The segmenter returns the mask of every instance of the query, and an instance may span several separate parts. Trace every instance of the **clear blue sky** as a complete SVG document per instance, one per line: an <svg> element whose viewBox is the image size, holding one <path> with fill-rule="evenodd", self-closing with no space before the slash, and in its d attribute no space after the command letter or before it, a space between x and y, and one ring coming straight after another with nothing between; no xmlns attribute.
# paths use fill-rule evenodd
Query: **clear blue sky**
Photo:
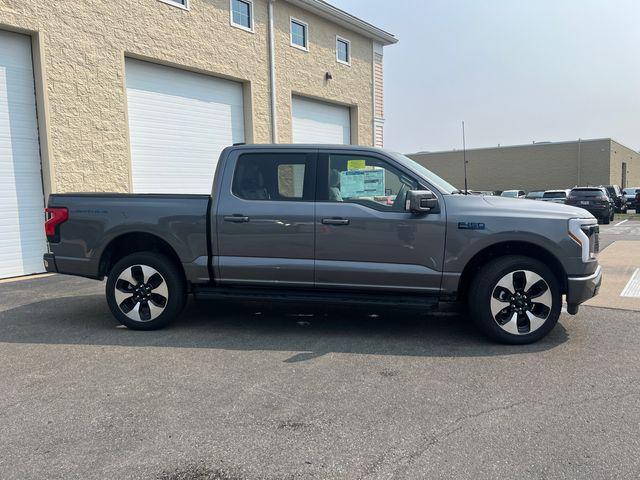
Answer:
<svg viewBox="0 0 640 480"><path fill-rule="evenodd" d="M333 4L395 34L401 42L385 49L386 147L406 153L422 150L437 151L461 147L461 119L466 121L468 146L476 147L591 138L611 137L636 150L640 149L640 0L328 0Z"/></svg>

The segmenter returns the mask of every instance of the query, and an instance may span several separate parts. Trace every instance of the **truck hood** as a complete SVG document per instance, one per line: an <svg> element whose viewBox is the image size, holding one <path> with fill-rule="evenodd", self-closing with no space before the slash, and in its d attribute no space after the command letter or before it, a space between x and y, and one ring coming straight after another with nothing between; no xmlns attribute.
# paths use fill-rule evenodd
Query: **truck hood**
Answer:
<svg viewBox="0 0 640 480"><path fill-rule="evenodd" d="M498 211L526 216L534 218L538 216L563 218L567 219L574 218L594 218L593 215L586 210L579 208L547 201L540 201L492 196L482 196L485 202Z"/></svg>

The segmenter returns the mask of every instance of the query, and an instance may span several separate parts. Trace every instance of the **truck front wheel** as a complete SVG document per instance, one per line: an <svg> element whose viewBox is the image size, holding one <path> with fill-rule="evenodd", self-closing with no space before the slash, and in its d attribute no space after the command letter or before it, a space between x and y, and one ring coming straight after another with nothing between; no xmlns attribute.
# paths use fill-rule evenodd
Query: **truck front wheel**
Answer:
<svg viewBox="0 0 640 480"><path fill-rule="evenodd" d="M108 304L112 313L119 322L129 328L137 330L153 330L165 327L170 322L182 311L186 301L186 285L183 277L171 259L157 253L136 253L127 256L114 265L108 276L106 287L106 295Z"/></svg>
<svg viewBox="0 0 640 480"><path fill-rule="evenodd" d="M537 259L521 256L506 256L494 260L482 267L472 281L468 298L469 311L480 330L493 340L509 344L525 344L532 343L546 336L556 325L561 311L562 299L559 281L550 269Z"/></svg>

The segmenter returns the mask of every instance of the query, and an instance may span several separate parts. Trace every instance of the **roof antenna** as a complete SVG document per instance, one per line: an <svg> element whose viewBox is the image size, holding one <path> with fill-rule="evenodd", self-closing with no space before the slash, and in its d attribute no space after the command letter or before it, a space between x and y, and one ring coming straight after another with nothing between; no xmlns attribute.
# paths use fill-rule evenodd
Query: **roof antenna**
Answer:
<svg viewBox="0 0 640 480"><path fill-rule="evenodd" d="M462 121L462 128L463 150L464 172L464 194L468 196L468 188L467 169L466 148L465 124L465 123L466 122Z"/></svg>

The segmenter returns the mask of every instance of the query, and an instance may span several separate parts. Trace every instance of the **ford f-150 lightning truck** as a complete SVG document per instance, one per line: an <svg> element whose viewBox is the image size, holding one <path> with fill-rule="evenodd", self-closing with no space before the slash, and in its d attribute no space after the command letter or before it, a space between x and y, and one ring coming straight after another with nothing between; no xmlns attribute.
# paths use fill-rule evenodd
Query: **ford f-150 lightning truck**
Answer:
<svg viewBox="0 0 640 480"><path fill-rule="evenodd" d="M432 308L445 301L465 301L471 318L486 335L502 343L523 344L541 339L557 324L565 297L569 314L577 314L579 305L597 294L602 275L597 261L599 229L595 218L583 209L545 202L465 194L406 156L378 149L352 146L300 145L238 145L225 148L216 164L210 195L85 193L49 195L45 228L49 246L44 258L46 271L106 280L106 298L115 319L132 329L149 330L163 327L180 315L189 293L201 298L268 301L377 303Z"/></svg>

